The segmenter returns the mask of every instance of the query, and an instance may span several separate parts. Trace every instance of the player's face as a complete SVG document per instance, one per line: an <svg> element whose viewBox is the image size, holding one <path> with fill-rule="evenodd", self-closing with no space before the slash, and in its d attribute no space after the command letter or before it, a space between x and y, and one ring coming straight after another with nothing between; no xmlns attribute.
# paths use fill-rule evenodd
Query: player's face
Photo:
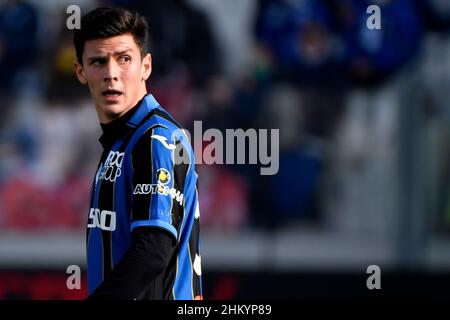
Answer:
<svg viewBox="0 0 450 320"><path fill-rule="evenodd" d="M77 62L74 63L77 76L81 83L88 85L91 95L94 100L98 116L101 123L107 123L120 117L135 105L146 94L146 87L145 80L147 80L151 72L151 55L147 54L144 58L141 58L140 50L131 34L125 34L108 38L90 40L85 42L82 65Z"/></svg>

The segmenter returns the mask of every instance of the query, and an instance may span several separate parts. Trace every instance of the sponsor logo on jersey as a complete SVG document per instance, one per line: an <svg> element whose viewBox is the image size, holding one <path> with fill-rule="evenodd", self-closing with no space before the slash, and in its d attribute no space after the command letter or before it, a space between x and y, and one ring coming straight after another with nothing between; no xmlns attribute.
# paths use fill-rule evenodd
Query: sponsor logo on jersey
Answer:
<svg viewBox="0 0 450 320"><path fill-rule="evenodd" d="M171 178L170 174L167 169L162 168L157 170L156 175L158 184L165 185L169 183Z"/></svg>
<svg viewBox="0 0 450 320"><path fill-rule="evenodd" d="M170 188L169 186L165 186L158 184L137 184L134 190L133 194L136 195L140 195L155 194L157 193L165 196L169 196L173 199L174 199L181 205L183 204L184 194L174 188Z"/></svg>
<svg viewBox="0 0 450 320"><path fill-rule="evenodd" d="M168 144L167 142L167 138L163 136L154 134L156 135L152 135L151 138L155 139L161 142L163 146L169 150L173 150L176 149L176 145L174 144Z"/></svg>
<svg viewBox="0 0 450 320"><path fill-rule="evenodd" d="M99 228L103 230L110 231L114 231L116 228L116 212L112 211L105 210L101 210L97 208L91 208L89 213L88 224L87 228Z"/></svg>
<svg viewBox="0 0 450 320"><path fill-rule="evenodd" d="M104 164L100 166L99 170L97 171L96 178L96 182L103 180L107 180L113 182L121 175L121 170L124 154L123 152L111 151L110 152Z"/></svg>

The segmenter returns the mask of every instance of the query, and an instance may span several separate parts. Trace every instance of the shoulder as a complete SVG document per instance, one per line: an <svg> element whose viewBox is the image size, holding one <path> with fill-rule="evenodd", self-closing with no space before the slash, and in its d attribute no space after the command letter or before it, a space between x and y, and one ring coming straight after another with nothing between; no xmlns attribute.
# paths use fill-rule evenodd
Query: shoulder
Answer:
<svg viewBox="0 0 450 320"><path fill-rule="evenodd" d="M151 136L155 131L160 135L165 137L168 139L179 136L183 129L182 128L169 113L162 109L154 109L152 112L152 116L150 117L136 129L136 130L140 139L149 135Z"/></svg>
<svg viewBox="0 0 450 320"><path fill-rule="evenodd" d="M137 128L131 143L131 149L133 154L145 154L152 153L154 157L157 154L171 156L175 152L176 153L182 149L186 151L189 156L192 152L189 135L182 128L167 112L158 109L157 112Z"/></svg>
<svg viewBox="0 0 450 320"><path fill-rule="evenodd" d="M180 139L183 134L182 129L174 124L160 117L152 117L148 120L137 129L131 143L133 153L140 152L149 148L155 151L161 150L163 153L165 149L168 153L176 148L176 144Z"/></svg>

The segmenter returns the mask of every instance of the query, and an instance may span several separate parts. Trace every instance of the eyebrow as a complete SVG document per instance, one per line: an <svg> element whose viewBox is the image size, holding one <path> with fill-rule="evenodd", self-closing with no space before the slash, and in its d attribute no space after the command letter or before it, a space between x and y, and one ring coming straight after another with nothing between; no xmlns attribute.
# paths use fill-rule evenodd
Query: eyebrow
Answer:
<svg viewBox="0 0 450 320"><path fill-rule="evenodd" d="M107 55L96 55L94 56L88 57L87 59L89 63L94 61L98 59L106 59L107 57ZM132 51L132 49L126 49L124 50L112 53L113 56L119 56L126 53L130 51Z"/></svg>

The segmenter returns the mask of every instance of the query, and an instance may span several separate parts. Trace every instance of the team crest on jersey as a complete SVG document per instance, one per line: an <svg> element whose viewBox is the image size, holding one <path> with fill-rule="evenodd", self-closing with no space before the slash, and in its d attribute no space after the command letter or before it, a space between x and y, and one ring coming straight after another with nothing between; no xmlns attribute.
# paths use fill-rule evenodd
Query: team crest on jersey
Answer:
<svg viewBox="0 0 450 320"><path fill-rule="evenodd" d="M165 185L169 183L171 178L170 174L167 169L162 168L157 170L156 175L158 184L160 184Z"/></svg>
<svg viewBox="0 0 450 320"><path fill-rule="evenodd" d="M121 175L121 170L124 154L123 152L111 151L106 159L105 163L101 165L96 175L96 183L100 180L107 180L113 182Z"/></svg>

